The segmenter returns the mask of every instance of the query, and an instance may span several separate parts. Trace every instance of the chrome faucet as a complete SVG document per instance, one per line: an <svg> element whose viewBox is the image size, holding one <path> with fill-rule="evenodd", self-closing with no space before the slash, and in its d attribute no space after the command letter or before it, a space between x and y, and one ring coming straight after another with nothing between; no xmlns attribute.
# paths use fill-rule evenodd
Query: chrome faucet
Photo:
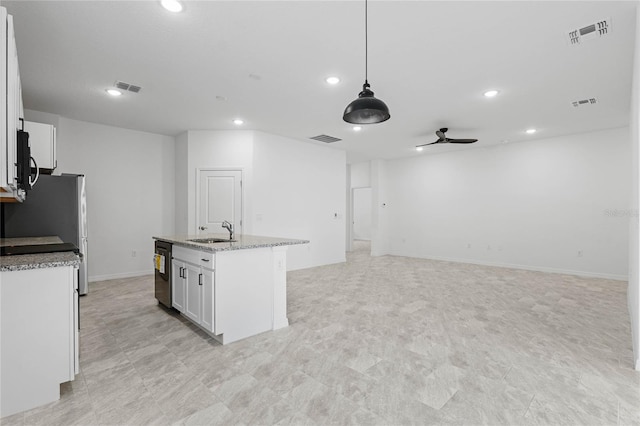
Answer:
<svg viewBox="0 0 640 426"><path fill-rule="evenodd" d="M222 222L222 227L228 230L230 235L229 236L229 240L233 239L233 224L232 224L226 220Z"/></svg>

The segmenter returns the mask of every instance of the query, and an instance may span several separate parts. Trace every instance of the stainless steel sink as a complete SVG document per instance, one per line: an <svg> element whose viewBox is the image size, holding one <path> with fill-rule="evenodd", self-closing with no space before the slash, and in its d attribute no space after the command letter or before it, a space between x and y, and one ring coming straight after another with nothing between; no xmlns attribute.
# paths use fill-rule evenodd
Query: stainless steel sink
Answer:
<svg viewBox="0 0 640 426"><path fill-rule="evenodd" d="M231 242L235 242L237 241L232 239L214 238L203 238L199 239L190 239L186 240L192 242L208 244L210 243Z"/></svg>

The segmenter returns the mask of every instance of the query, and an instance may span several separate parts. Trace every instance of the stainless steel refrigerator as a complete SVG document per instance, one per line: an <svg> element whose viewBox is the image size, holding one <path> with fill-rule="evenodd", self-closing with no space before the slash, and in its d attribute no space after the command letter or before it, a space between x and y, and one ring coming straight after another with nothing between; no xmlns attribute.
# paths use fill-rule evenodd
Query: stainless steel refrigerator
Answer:
<svg viewBox="0 0 640 426"><path fill-rule="evenodd" d="M79 294L88 294L87 214L85 179L84 175L64 174L60 176L50 175L40 175L36 185L28 193L26 200L22 203L4 203L4 236L8 238L20 237L58 236L65 243L71 243L77 246L83 257L79 272Z"/></svg>

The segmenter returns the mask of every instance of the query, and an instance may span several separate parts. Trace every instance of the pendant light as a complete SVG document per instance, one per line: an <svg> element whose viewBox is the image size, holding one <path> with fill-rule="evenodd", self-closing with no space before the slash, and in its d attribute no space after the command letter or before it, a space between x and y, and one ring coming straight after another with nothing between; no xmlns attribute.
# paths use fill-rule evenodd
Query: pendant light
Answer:
<svg viewBox="0 0 640 426"><path fill-rule="evenodd" d="M370 86L367 79L368 75L368 2L365 0L365 81L363 85L363 90L359 93L358 98L350 103L346 108L343 115L343 120L350 123L357 124L372 124L384 122L390 118L389 110L386 104L381 100L374 97L374 92L370 90Z"/></svg>

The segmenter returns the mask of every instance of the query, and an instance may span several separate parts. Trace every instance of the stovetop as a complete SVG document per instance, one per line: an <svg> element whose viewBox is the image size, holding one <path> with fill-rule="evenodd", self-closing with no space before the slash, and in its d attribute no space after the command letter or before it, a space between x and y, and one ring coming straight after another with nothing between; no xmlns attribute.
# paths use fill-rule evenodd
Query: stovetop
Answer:
<svg viewBox="0 0 640 426"><path fill-rule="evenodd" d="M52 244L43 244L6 246L0 247L0 256L22 255L27 254L33 254L58 252L72 251L79 255L79 251L78 247L71 243L54 243Z"/></svg>

